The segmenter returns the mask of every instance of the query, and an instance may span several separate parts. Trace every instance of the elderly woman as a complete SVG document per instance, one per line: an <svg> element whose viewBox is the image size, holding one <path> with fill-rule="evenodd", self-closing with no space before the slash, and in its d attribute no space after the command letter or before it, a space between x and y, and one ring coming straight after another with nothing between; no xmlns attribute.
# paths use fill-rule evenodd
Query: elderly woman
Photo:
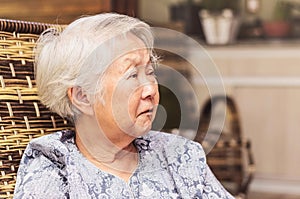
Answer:
<svg viewBox="0 0 300 199"><path fill-rule="evenodd" d="M140 20L123 15L106 13L82 18L72 23L61 33L54 30L47 30L38 41L36 59L36 80L41 101L52 110L75 123L75 131L63 131L48 135L32 140L25 151L19 168L15 192L15 198L124 198L233 198L221 185L214 176L206 163L205 154L200 144L175 135L151 131L151 125L154 118L159 100L158 86L154 72L156 59L153 53L153 38L149 26Z"/></svg>

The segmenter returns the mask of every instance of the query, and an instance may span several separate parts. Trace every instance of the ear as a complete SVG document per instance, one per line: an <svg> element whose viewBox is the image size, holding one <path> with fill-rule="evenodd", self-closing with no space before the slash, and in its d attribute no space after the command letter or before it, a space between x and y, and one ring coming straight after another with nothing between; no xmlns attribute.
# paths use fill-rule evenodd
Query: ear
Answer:
<svg viewBox="0 0 300 199"><path fill-rule="evenodd" d="M93 109L93 107L90 99L88 94L80 87L72 87L68 89L68 96L73 105L83 113L83 114L88 115L92 115L94 114Z"/></svg>

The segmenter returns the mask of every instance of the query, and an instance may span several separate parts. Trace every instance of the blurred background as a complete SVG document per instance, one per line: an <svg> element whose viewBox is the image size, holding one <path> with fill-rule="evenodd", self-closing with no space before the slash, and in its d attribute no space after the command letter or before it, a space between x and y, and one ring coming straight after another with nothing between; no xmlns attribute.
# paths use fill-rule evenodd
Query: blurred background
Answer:
<svg viewBox="0 0 300 199"><path fill-rule="evenodd" d="M166 27L187 34L201 44L208 53L222 76L227 94L234 101L234 105L238 114L239 132L242 139L249 139L251 143L251 151L255 164L255 171L248 188L248 198L260 198L264 199L273 198L300 198L300 143L300 135L299 131L300 121L300 0L142 0L67 0L63 1L55 0L50 1L42 0L0 0L0 18L60 24L67 24L81 16L103 12L117 12L140 18L153 26ZM199 94L197 99L200 106L196 114L201 113L205 104L210 98L209 92L199 76L194 76L186 61L167 53L164 57L164 63L171 66L190 79ZM177 128L178 118L168 118L165 129ZM192 55L204 53L196 49L188 49ZM171 99L164 98L164 103L170 104ZM187 110L193 109L187 104ZM181 88L182 92L186 92L185 88ZM175 44L174 48L181 48ZM162 35L160 39L167 37Z"/></svg>

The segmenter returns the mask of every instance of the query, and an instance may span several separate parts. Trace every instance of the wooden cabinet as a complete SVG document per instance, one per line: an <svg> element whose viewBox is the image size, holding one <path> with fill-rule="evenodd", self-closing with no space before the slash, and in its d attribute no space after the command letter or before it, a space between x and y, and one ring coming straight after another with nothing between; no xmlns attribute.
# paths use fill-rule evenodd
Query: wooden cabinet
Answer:
<svg viewBox="0 0 300 199"><path fill-rule="evenodd" d="M299 131L300 127L300 44L271 44L249 45L241 45L222 47L206 47L206 49L218 68L223 79L227 93L234 98L239 109L241 125L244 136L251 139L256 166L256 176L252 186L253 189L261 191L279 191L283 192L288 191L300 194L299 188L300 182L300 169L299 171L300 160L299 156L300 150L300 135ZM208 97L207 89L199 81L195 81L201 95L200 104Z"/></svg>

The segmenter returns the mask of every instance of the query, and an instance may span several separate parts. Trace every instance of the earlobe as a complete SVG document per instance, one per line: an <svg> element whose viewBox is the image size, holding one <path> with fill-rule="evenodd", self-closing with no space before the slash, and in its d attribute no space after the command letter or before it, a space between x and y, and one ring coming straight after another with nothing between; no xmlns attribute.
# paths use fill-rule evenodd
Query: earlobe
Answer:
<svg viewBox="0 0 300 199"><path fill-rule="evenodd" d="M72 87L68 89L68 96L72 104L84 114L87 115L93 115L93 107L89 97L87 93L80 87Z"/></svg>

